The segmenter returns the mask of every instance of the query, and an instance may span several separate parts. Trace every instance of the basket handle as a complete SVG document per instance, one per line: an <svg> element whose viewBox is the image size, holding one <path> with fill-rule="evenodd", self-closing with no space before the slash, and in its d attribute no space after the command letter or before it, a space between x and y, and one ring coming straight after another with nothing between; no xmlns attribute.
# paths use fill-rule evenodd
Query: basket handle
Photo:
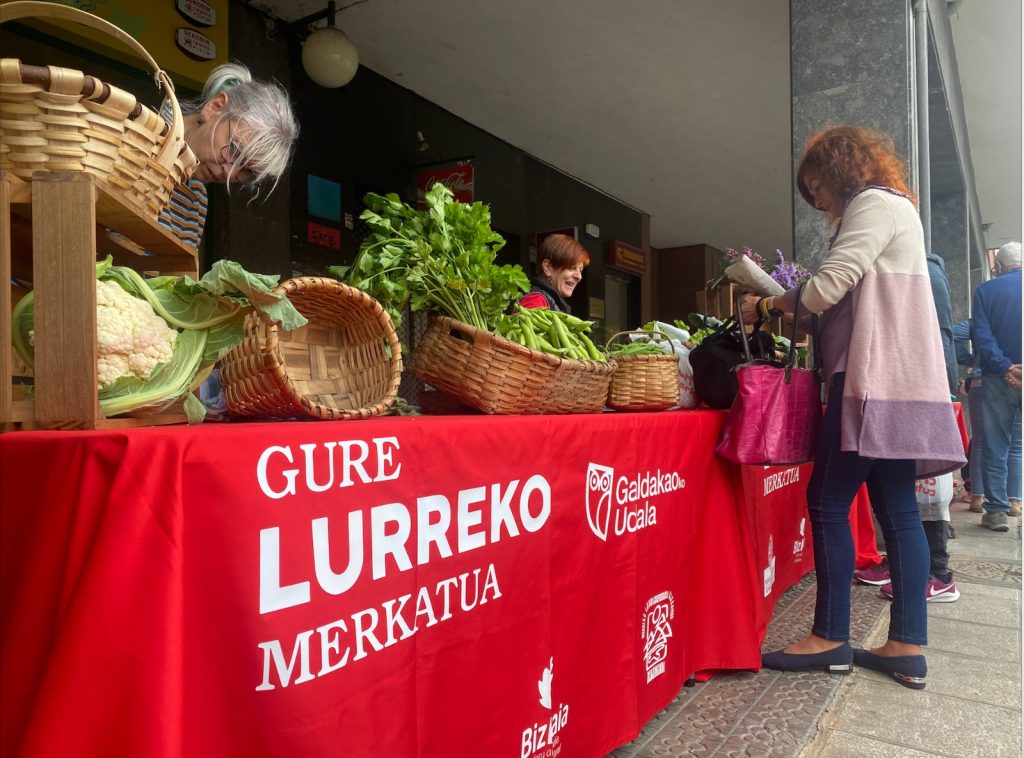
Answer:
<svg viewBox="0 0 1024 758"><path fill-rule="evenodd" d="M660 338L660 341L667 342L671 349L674 356L677 352L674 342L668 336L658 329L651 330L627 330L618 332L612 335L606 343L605 352L607 354L613 341L620 336L630 334L641 334L650 337Z"/></svg>
<svg viewBox="0 0 1024 758"><path fill-rule="evenodd" d="M114 37L144 60L153 72L158 90L162 87L167 94L172 107L173 121L170 127L170 133L156 156L157 163L168 169L172 167L184 144L184 125L173 84L167 75L138 41L115 25L90 13L68 6L51 2L41 2L37 0L18 0L0 5L0 24L26 17L49 18L75 22Z"/></svg>

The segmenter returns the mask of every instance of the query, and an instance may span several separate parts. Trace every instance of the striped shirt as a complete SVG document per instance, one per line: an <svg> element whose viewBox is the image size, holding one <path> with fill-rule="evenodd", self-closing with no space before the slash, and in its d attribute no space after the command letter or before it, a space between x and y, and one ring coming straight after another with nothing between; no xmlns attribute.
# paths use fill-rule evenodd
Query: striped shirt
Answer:
<svg viewBox="0 0 1024 758"><path fill-rule="evenodd" d="M203 235L208 207L208 197L205 185L197 179L190 178L175 186L171 193L168 202L161 211L158 220L160 224L172 230L179 239L188 247L197 250ZM165 102L160 111L161 115L169 124L174 116L169 102Z"/></svg>

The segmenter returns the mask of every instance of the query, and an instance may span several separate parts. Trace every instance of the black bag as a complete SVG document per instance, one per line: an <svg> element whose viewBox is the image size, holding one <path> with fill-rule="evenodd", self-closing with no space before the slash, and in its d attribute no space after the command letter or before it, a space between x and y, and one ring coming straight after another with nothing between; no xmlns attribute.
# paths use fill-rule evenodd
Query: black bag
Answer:
<svg viewBox="0 0 1024 758"><path fill-rule="evenodd" d="M689 358L693 373L694 392L697 400L711 408L722 410L730 408L738 391L738 385L734 367L747 361L739 325L734 317L730 317L691 351ZM774 341L770 333L759 329L763 321L759 320L754 326L750 346L752 353L763 359L771 359L774 354Z"/></svg>

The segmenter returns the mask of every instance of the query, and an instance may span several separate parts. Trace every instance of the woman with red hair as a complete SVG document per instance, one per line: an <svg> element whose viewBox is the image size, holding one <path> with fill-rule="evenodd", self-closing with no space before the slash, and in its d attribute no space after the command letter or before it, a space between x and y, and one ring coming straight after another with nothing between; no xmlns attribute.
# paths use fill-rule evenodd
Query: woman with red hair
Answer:
<svg viewBox="0 0 1024 758"><path fill-rule="evenodd" d="M552 234L545 237L540 244L537 255L538 259L538 274L532 281L532 290L520 299L519 304L527 308L548 308L568 313L571 309L566 301L572 294L582 278L584 267L590 263L589 255L581 244L572 237L562 234Z"/></svg>
<svg viewBox="0 0 1024 758"><path fill-rule="evenodd" d="M926 261L923 231L904 168L889 139L869 129L843 126L824 129L807 140L796 181L803 199L826 215L832 232L827 256L802 290L801 308L821 315L820 340L814 347L821 352L827 400L807 494L815 556L817 591L814 621L810 636L784 649L762 655L763 666L779 670L821 669L849 674L851 663L887 673L907 687L924 688L927 667L921 646L927 643L926 589L929 567L929 550L915 495L915 479L952 471L963 465L964 458L946 378L942 345ZM851 578L854 570L854 548L848 518L852 500L864 482L884 534L894 594L887 643L872 651L849 648ZM743 308L744 320L794 313L798 292L795 288L778 297L746 297Z"/></svg>

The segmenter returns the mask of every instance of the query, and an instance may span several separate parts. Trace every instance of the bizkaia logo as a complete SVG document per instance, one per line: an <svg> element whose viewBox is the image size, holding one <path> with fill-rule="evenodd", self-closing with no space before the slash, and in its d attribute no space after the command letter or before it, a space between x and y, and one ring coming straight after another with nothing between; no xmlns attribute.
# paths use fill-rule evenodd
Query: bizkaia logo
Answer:
<svg viewBox="0 0 1024 758"><path fill-rule="evenodd" d="M773 548L773 536L769 534L768 547L768 553L767 566L763 572L763 591L764 597L769 597L773 588L776 576L776 560Z"/></svg>
<svg viewBox="0 0 1024 758"><path fill-rule="evenodd" d="M646 670L646 679L648 683L665 672L669 641L673 635L671 624L674 617L674 599L671 591L665 591L649 599L645 605L641 622L641 638L644 642L643 657Z"/></svg>
<svg viewBox="0 0 1024 758"><path fill-rule="evenodd" d="M550 716L523 729L521 743L521 758L553 758L562 752L560 733L567 723L569 714L569 705L560 703L556 708L552 703L552 686L554 675L554 659L550 657L548 666L544 668L537 683L540 705L552 712Z"/></svg>
<svg viewBox="0 0 1024 758"><path fill-rule="evenodd" d="M657 509L650 499L660 495L683 489L687 482L675 472L662 473L660 469L653 471L639 472L631 476L621 475L617 479L613 468L591 462L588 466L586 477L586 495L585 499L588 522L595 535L606 542L610 533L621 535L627 532L634 532L657 523Z"/></svg>
<svg viewBox="0 0 1024 758"><path fill-rule="evenodd" d="M798 563L802 561L806 542L805 532L806 518L801 518L799 529L800 538L798 540L794 540L793 544L792 553L794 558L794 562Z"/></svg>

